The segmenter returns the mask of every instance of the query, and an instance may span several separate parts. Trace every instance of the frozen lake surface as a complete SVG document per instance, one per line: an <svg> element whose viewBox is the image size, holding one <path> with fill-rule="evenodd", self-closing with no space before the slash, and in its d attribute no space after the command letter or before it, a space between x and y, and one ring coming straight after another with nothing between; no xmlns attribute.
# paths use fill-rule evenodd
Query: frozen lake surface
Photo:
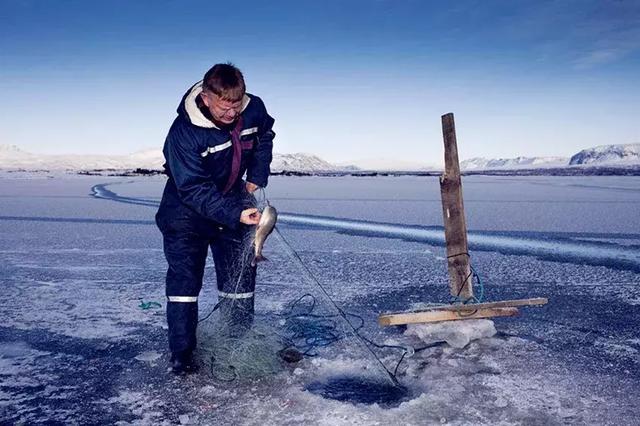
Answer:
<svg viewBox="0 0 640 426"><path fill-rule="evenodd" d="M119 424L405 424L636 424L640 414L640 188L640 177L464 177L463 184L472 263L484 282L486 300L549 297L547 307L522 309L519 317L495 320L496 335L475 340L463 347L437 345L404 358L396 374L406 393L397 397L386 388L385 372L342 324L342 339L295 364L284 364L270 374L225 382L205 371L180 379L168 373L164 290L165 260L154 216L164 183L164 177L124 178L5 173L0 175L0 319L0 423ZM439 189L436 177L273 177L266 194L280 213L279 228L283 236L339 306L365 320L361 333L374 342L422 348L427 342L422 331L377 327L378 313L413 309L427 303L449 302ZM257 327L279 328L290 303L309 292L317 298L318 310L333 314L330 304L287 251L276 234L269 239L265 253L270 260L258 266ZM216 302L214 267L209 262L200 307L204 316ZM395 369L403 351L373 348L389 370ZM141 302L161 302L162 308L141 309ZM352 387L349 399L335 393L339 387ZM105 198L91 196L95 185Z"/></svg>

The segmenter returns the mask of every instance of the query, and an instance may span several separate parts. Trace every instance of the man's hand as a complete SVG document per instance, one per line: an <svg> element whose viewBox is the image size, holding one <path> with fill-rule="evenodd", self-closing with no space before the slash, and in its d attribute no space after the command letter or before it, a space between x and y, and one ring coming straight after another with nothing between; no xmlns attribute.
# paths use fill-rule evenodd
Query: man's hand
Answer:
<svg viewBox="0 0 640 426"><path fill-rule="evenodd" d="M241 213L240 220L241 223L249 225L256 225L259 223L261 215L257 208L244 209Z"/></svg>
<svg viewBox="0 0 640 426"><path fill-rule="evenodd" d="M247 192L252 193L258 189L259 187L259 186L251 182L247 181L245 187L246 185L246 188Z"/></svg>

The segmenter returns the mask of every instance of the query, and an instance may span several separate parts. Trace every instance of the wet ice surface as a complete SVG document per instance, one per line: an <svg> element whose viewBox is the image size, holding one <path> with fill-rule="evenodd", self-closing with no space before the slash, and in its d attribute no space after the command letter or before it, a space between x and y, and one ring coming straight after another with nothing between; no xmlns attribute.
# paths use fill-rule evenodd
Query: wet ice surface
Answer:
<svg viewBox="0 0 640 426"><path fill-rule="evenodd" d="M366 393L385 392L368 386L385 383L384 375L354 338L345 339L294 365L282 365L276 375L229 383L214 380L204 372L182 379L168 375L164 309L140 309L140 302L164 301L164 261L160 235L154 224L152 203L159 200L164 178L120 178L34 175L21 179L5 174L0 176L0 283L3 289L0 319L0 423L25 422L152 424L433 424L635 424L640 413L638 381L640 374L640 271L636 267L640 249L640 179L631 177L467 177L463 182L473 265L484 281L487 300L545 296L551 300L547 307L522 309L520 317L494 320L497 334L486 333L462 348L445 345L419 351L400 365L398 378L407 389L407 400L371 404ZM441 210L437 180L433 178L273 178L268 194L273 204L292 219L313 219L310 223L282 222L280 230L338 305L365 318L363 334L380 343L422 347L436 332L412 333L401 328L379 328L375 321L379 312L415 309L427 303L448 301L445 259L441 239ZM324 309L331 310L274 235L265 248L269 262L259 266L257 297L258 321L273 324L289 303L307 292L314 292ZM91 187L103 183L120 196L146 201L137 205L90 198ZM208 264L201 310L205 314L215 303L213 266ZM377 350L386 365L393 370L400 357L399 351ZM380 230L385 225L414 230L405 235ZM337 219L333 228L319 222ZM415 237L428 230L430 238ZM352 225L365 222L363 230Z"/></svg>

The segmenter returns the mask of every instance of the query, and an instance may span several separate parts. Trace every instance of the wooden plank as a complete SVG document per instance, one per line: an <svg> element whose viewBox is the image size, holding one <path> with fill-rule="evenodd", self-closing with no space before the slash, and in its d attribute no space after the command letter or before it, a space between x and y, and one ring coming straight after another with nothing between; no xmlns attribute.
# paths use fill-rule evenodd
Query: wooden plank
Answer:
<svg viewBox="0 0 640 426"><path fill-rule="evenodd" d="M485 308L467 313L456 312L452 311L433 311L387 315L381 315L379 318L379 324L382 326L401 325L413 323L425 323L447 321L496 317L501 317L514 316L518 315L518 308L514 307L502 307L500 308Z"/></svg>
<svg viewBox="0 0 640 426"><path fill-rule="evenodd" d="M450 285L450 292L452 296L468 299L473 296L472 276L468 252L467 231L464 210L458 153L454 117L451 112L442 116L442 122L445 156L445 169L443 174L440 178L440 183L445 233L448 269Z"/></svg>
<svg viewBox="0 0 640 426"><path fill-rule="evenodd" d="M440 305L430 306L413 311L393 312L382 314L385 315L407 314L434 311L452 311L456 312L465 311L471 311L483 308L513 307L530 306L538 306L548 304L548 298L529 298L527 299L520 299L500 301L479 303L465 304L467 305L458 304Z"/></svg>

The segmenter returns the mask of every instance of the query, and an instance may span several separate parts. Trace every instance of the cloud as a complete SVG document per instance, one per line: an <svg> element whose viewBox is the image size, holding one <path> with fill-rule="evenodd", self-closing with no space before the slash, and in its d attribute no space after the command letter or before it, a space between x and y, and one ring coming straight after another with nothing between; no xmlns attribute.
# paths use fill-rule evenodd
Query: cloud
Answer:
<svg viewBox="0 0 640 426"><path fill-rule="evenodd" d="M627 29L614 25L607 29L594 34L597 38L590 43L586 48L574 61L575 68L580 69L586 69L618 61L640 50L640 18L636 27Z"/></svg>
<svg viewBox="0 0 640 426"><path fill-rule="evenodd" d="M619 0L540 0L533 2L515 3L519 6L506 15L504 34L508 39L523 46L529 46L534 54L543 62L565 63L577 69L583 69L601 66L619 61L640 50L640 2Z"/></svg>
<svg viewBox="0 0 640 426"><path fill-rule="evenodd" d="M608 48L604 48L602 49L596 49L588 52L574 61L575 68L580 69L586 69L614 62L630 53L636 49Z"/></svg>
<svg viewBox="0 0 640 426"><path fill-rule="evenodd" d="M590 68L616 62L640 50L640 3L635 1L610 0L597 2L591 8L583 21L578 22L573 32L579 49L573 62L575 67L581 69Z"/></svg>

